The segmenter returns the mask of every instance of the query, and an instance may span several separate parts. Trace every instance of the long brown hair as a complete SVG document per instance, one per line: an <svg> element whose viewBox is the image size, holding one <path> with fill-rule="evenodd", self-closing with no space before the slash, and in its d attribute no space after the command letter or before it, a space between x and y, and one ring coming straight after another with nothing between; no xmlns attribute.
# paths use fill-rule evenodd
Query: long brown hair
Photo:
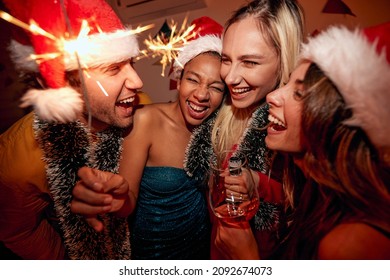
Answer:
<svg viewBox="0 0 390 280"><path fill-rule="evenodd" d="M348 126L342 123L352 115L352 110L346 106L342 97L335 86L314 63L310 65L304 80L305 93L303 97L302 134L301 136L304 152L300 161L301 170L291 163L293 159L290 155L285 178L285 187L291 212L291 228L287 238L284 257L294 259L307 259L316 258L319 242L330 230L342 222L351 221L367 221L373 224L389 228L390 218L390 167L381 161L377 151L361 128Z"/></svg>

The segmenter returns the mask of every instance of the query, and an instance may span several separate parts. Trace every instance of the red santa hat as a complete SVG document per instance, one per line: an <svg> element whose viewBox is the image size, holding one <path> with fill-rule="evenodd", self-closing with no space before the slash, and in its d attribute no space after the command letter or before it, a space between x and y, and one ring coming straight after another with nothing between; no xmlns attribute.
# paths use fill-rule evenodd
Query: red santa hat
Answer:
<svg viewBox="0 0 390 280"><path fill-rule="evenodd" d="M45 81L47 88L43 90L29 90L22 99L22 107L33 105L38 116L47 121L67 122L76 120L78 114L83 108L83 103L80 93L66 85L65 72L78 69L79 65L83 68L88 68L107 65L126 60L138 55L139 50L138 43L133 31L124 27L120 20L108 4L103 0L4 0L11 15L26 23L34 23L47 33L28 32L28 39L23 35L16 35L10 44L11 55L17 69L29 72L40 72Z"/></svg>
<svg viewBox="0 0 390 280"><path fill-rule="evenodd" d="M303 45L302 58L315 62L319 67L336 86L342 95L348 107L352 109L353 116L344 122L348 125L361 127L374 145L378 148L390 148L390 127L387 123L390 119L390 22L364 29L349 30L345 27L333 26L322 32Z"/></svg>
<svg viewBox="0 0 390 280"><path fill-rule="evenodd" d="M223 26L209 17L203 16L192 21L190 25L195 25L194 31L196 34L180 51L173 65L173 78L179 79L181 71L187 63L195 57L202 53L210 51L214 51L221 54L222 50L222 41L221 39L223 30Z"/></svg>

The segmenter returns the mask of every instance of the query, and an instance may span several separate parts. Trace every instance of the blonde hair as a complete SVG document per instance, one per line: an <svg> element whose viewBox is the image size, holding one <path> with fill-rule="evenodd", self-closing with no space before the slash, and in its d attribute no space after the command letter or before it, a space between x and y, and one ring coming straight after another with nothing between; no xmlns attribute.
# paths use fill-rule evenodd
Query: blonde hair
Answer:
<svg viewBox="0 0 390 280"><path fill-rule="evenodd" d="M257 19L260 33L261 31L268 40L270 45L274 47L278 56L279 62L279 72L278 81L275 87L277 88L288 82L290 74L293 70L297 61L304 32L304 18L303 13L298 3L293 0L257 0L250 3L236 11L230 19L226 23L224 33L234 23L239 21L248 17L253 17ZM221 151L229 149L236 143L243 134L247 126L248 121L255 108L254 106L247 108L238 109L233 106L230 98L226 98L216 119L212 134L212 142L215 151Z"/></svg>

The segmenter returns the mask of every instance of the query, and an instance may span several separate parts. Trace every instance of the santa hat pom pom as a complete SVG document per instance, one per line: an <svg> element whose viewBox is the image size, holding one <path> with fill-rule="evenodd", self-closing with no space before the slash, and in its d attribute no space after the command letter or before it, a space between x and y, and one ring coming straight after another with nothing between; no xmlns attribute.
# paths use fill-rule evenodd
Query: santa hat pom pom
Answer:
<svg viewBox="0 0 390 280"><path fill-rule="evenodd" d="M22 102L21 107L26 107L33 106L37 115L43 120L50 122L59 122L61 123L72 122L78 119L79 115L83 108L83 102L79 93L71 87L64 87L59 89L47 89L43 90L31 89L21 99Z"/></svg>

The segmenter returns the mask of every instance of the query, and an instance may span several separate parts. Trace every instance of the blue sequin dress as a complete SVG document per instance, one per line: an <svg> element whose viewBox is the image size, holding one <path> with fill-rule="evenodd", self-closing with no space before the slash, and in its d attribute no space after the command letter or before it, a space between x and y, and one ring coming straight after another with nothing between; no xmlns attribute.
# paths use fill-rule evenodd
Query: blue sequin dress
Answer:
<svg viewBox="0 0 390 280"><path fill-rule="evenodd" d="M205 186L203 186L197 181L187 176L183 169L171 167L145 167L141 183L136 209L131 219L131 237L132 259L209 259L210 226L209 217L204 191Z"/></svg>

